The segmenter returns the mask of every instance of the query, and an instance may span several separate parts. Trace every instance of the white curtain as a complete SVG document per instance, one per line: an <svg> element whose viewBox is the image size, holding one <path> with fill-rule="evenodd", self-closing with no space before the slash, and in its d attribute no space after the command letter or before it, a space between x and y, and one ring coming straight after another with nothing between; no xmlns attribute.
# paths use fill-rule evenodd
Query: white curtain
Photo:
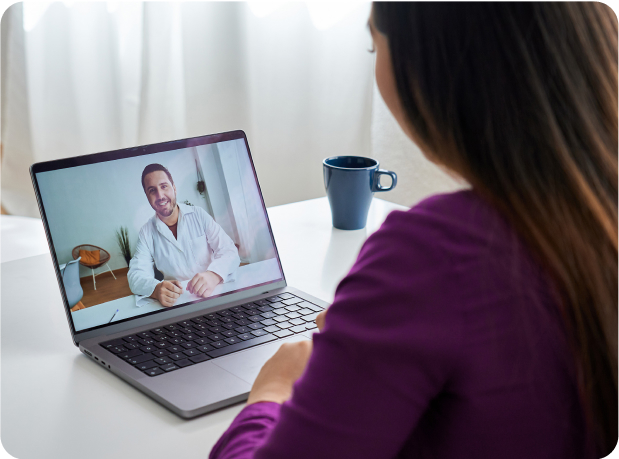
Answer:
<svg viewBox="0 0 619 459"><path fill-rule="evenodd" d="M424 160L412 144L402 136L373 87L373 56L367 52L372 43L365 25L370 11L370 3L259 3L213 2L168 3L158 2L24 2L11 6L2 18L2 205L11 214L39 216L27 167L34 162L238 129L246 131L267 206L324 196L321 159L334 155L376 156L383 167L396 170L401 178L397 191L379 196L410 205L422 195L454 187L454 182ZM425 180L419 189L419 163Z"/></svg>

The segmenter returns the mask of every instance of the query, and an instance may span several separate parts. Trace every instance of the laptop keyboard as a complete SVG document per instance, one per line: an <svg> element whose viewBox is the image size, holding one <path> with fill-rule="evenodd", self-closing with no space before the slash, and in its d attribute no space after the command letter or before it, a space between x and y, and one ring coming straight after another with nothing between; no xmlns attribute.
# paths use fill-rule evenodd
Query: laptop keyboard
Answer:
<svg viewBox="0 0 619 459"><path fill-rule="evenodd" d="M323 308L291 294L284 293L275 296L175 323L116 339L99 344L104 348L151 377L159 375L282 338L316 328L315 319L317 315Z"/></svg>

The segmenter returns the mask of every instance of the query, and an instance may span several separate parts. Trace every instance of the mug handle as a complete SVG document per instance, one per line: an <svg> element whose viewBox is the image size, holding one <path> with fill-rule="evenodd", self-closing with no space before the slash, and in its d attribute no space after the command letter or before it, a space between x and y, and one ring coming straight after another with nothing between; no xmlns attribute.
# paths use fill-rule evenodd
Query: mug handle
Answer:
<svg viewBox="0 0 619 459"><path fill-rule="evenodd" d="M373 191L378 192L389 191L396 187L397 181L397 176L395 172L379 169L375 173L375 185ZM392 181L391 185L387 187L382 186L380 183L380 175L388 175L391 177Z"/></svg>

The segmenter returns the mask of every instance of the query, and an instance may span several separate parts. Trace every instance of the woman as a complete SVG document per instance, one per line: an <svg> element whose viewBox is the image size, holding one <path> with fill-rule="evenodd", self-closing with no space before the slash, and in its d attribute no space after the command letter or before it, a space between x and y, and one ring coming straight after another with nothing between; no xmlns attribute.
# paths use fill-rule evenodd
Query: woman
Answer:
<svg viewBox="0 0 619 459"><path fill-rule="evenodd" d="M245 407L212 451L211 458L486 458L598 458L611 452L617 441L617 20L609 8L599 3L526 3L516 4L374 3L370 24L376 53L376 80L383 98L405 133L421 148L427 158L469 181L473 190L431 197L407 212L393 212L378 232L369 237L349 275L343 280L313 342L284 345L261 370Z"/></svg>

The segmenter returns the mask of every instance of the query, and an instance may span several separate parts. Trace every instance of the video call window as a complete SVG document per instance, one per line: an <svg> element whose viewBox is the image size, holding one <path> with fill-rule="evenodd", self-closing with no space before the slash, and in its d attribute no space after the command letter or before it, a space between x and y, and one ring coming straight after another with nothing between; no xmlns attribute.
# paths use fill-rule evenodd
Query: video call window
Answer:
<svg viewBox="0 0 619 459"><path fill-rule="evenodd" d="M36 177L76 332L137 316L191 303L283 279L244 138L222 142L39 173ZM177 224L170 224L177 214Z"/></svg>

